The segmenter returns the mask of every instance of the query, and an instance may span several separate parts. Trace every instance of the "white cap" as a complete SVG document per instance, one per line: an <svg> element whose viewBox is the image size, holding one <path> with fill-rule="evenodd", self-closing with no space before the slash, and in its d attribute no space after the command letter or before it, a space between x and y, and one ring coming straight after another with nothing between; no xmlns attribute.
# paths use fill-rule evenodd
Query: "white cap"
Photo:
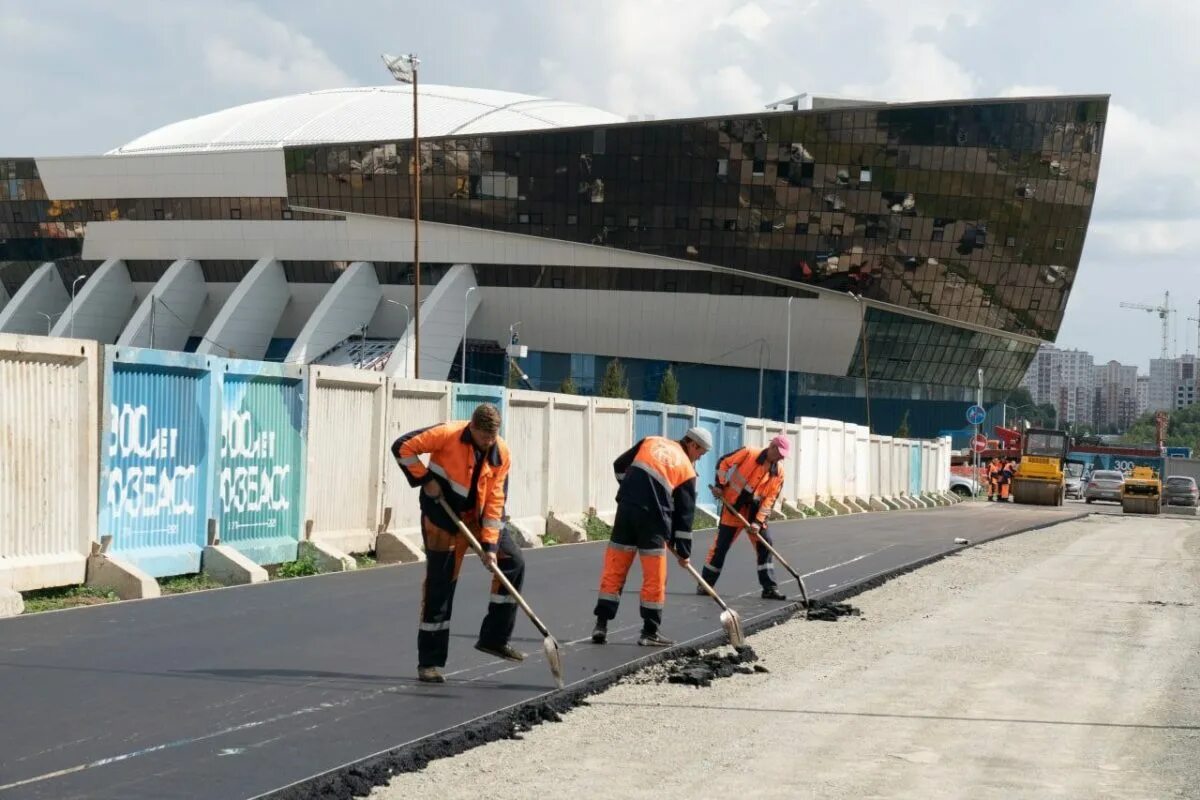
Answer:
<svg viewBox="0 0 1200 800"><path fill-rule="evenodd" d="M702 446L707 451L711 451L713 444L711 434L702 427L696 426L691 428L686 432L685 437Z"/></svg>

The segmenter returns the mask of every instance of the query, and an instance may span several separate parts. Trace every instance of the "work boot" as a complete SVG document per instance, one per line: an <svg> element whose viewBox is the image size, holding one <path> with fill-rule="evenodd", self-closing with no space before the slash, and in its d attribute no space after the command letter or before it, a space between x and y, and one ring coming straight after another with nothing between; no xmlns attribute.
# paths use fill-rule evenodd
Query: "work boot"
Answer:
<svg viewBox="0 0 1200 800"><path fill-rule="evenodd" d="M668 647L674 645L674 641L666 638L656 631L650 632L643 630L640 635L637 643L639 646L654 647Z"/></svg>
<svg viewBox="0 0 1200 800"><path fill-rule="evenodd" d="M440 669L432 666L418 668L418 681L428 683L445 683L445 678Z"/></svg>
<svg viewBox="0 0 1200 800"><path fill-rule="evenodd" d="M591 641L595 644L605 644L607 640L607 621L598 617L591 636Z"/></svg>
<svg viewBox="0 0 1200 800"><path fill-rule="evenodd" d="M697 585L695 593L700 596L707 596L707 593L702 586Z"/></svg>
<svg viewBox="0 0 1200 800"><path fill-rule="evenodd" d="M763 588L761 595L762 599L783 601L787 599L786 595L780 592L777 587L771 587L769 588Z"/></svg>
<svg viewBox="0 0 1200 800"><path fill-rule="evenodd" d="M525 654L517 650L508 644L500 645L488 645L478 640L475 645L475 649L481 652L512 662L522 662L525 658Z"/></svg>

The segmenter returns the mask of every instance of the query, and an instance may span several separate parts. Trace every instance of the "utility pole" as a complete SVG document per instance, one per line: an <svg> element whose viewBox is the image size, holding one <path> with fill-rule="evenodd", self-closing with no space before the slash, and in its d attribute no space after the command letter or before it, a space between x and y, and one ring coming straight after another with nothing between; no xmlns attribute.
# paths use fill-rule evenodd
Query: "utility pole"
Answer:
<svg viewBox="0 0 1200 800"><path fill-rule="evenodd" d="M420 378L419 370L420 338L420 292L421 280L419 247L421 171L421 158L418 119L418 68L421 61L413 54L395 57L384 54L382 57L389 71L397 82L412 85L412 130L413 168L412 201L413 233L413 258L414 280L413 309L414 344L413 379Z"/></svg>

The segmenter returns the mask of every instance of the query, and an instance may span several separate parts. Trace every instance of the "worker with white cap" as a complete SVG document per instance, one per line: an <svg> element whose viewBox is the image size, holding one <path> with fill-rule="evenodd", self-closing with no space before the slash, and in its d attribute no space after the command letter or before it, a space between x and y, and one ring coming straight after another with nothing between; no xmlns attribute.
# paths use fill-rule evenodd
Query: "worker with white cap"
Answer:
<svg viewBox="0 0 1200 800"><path fill-rule="evenodd" d="M774 545L766 526L784 482L783 460L790 452L791 442L785 435L778 435L764 448L743 447L724 456L719 461L712 491L719 504L723 499L751 524L747 532L749 540L756 550L759 581L764 599L785 600L786 596L779 591L774 575L774 562L770 551L761 541ZM714 586L720 576L728 551L742 530L741 521L722 504L718 533L709 553L702 573L706 582Z"/></svg>
<svg viewBox="0 0 1200 800"><path fill-rule="evenodd" d="M592 641L598 644L606 643L608 622L616 617L621 593L635 557L639 556L642 569L640 604L642 624L638 645L663 647L674 643L660 634L666 591L668 548L683 565L690 560L696 493L695 462L712 448L712 438L707 430L693 426L679 441L657 436L645 437L615 460L614 469L619 485L616 515L602 570Z"/></svg>

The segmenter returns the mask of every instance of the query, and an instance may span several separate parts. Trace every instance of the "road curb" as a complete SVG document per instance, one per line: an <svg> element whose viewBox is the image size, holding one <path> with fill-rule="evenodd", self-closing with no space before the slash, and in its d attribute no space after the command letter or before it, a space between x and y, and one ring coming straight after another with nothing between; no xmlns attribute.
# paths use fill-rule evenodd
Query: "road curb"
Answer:
<svg viewBox="0 0 1200 800"><path fill-rule="evenodd" d="M280 788L256 796L251 800L339 800L364 796L375 786L386 785L394 775L422 770L432 761L457 755L494 741L514 738L541 723L560 721L564 713L587 703L587 698L604 690L621 679L656 664L675 659L690 652L727 644L723 631L715 631L710 634L680 643L671 648L655 652L586 679L562 690L556 690L423 737L395 746ZM974 547L1088 517L1091 513L1082 511L1071 516L1026 526L979 541L957 546L883 571L827 593L815 593L813 598L825 603L839 602L879 587L889 581ZM751 634L786 622L802 611L799 603L792 602L742 621L745 632Z"/></svg>

